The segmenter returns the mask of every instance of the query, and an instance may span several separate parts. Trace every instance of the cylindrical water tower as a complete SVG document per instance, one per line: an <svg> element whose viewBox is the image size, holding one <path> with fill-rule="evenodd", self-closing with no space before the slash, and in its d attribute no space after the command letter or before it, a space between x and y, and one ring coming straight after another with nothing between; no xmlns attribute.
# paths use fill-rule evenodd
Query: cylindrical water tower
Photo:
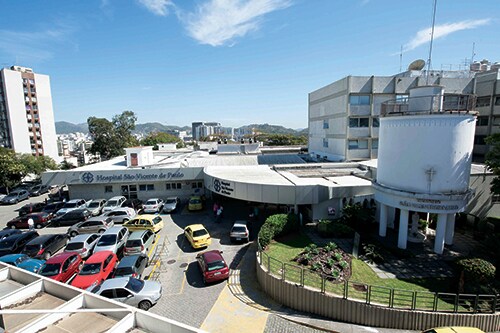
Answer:
<svg viewBox="0 0 500 333"><path fill-rule="evenodd" d="M385 236L387 224L388 209L399 208L400 214L398 244L399 248L406 248L407 240L414 241L423 240L418 232L418 214L413 217L412 229L408 231L408 221L410 212L438 213L438 219L436 231L435 253L442 253L445 242L450 245L453 241L455 213L463 211L471 196L469 182L475 126L475 114L467 110L443 110L443 86L425 86L412 89L406 106L387 103L383 109L380 120L377 176L375 184L375 198L380 204L380 235Z"/></svg>

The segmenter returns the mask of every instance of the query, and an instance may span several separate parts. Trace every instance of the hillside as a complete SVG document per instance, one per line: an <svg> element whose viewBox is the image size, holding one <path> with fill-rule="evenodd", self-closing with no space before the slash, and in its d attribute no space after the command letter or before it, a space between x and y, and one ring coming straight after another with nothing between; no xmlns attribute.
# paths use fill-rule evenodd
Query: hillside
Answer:
<svg viewBox="0 0 500 333"><path fill-rule="evenodd" d="M284 134L303 135L307 135L308 133L308 129L303 129L299 131L289 128L284 127L280 125L270 125L266 123L267 124L253 124L245 126L240 127L240 129L250 130L252 129L255 131L263 133L272 134Z"/></svg>

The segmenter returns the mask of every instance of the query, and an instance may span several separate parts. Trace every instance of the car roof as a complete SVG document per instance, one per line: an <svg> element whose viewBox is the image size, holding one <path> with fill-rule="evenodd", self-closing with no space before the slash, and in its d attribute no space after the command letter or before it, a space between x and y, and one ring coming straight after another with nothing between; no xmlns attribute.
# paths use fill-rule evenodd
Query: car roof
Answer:
<svg viewBox="0 0 500 333"><path fill-rule="evenodd" d="M138 230L134 231L129 235L128 240L130 240L141 239L144 234L148 232L148 230L146 229L144 230Z"/></svg>
<svg viewBox="0 0 500 333"><path fill-rule="evenodd" d="M90 256L86 261L86 263L99 263L106 259L110 254L113 255L115 254L111 251L98 251Z"/></svg>
<svg viewBox="0 0 500 333"><path fill-rule="evenodd" d="M75 255L75 252L62 252L62 253L54 255L53 257L49 258L46 262L47 264L62 263L69 257Z"/></svg>
<svg viewBox="0 0 500 333"><path fill-rule="evenodd" d="M70 240L69 239L68 244L70 243L83 242L89 238L90 236L95 235L96 235L95 233L92 233L88 234L84 234L78 235L74 237Z"/></svg>
<svg viewBox="0 0 500 333"><path fill-rule="evenodd" d="M5 255L1 257L0 258L3 258L5 260L16 260L17 258L27 256L26 254L9 254Z"/></svg>
<svg viewBox="0 0 500 333"><path fill-rule="evenodd" d="M25 235L27 235L31 233L36 233L37 235L37 233L33 231L34 232L26 232L12 235L7 237L2 240L2 241L6 241L14 239L19 239L17 238L25 237Z"/></svg>
<svg viewBox="0 0 500 333"><path fill-rule="evenodd" d="M126 229L126 227L120 226L114 226L110 228L105 231L102 235L109 234L117 234L120 230L125 229Z"/></svg>
<svg viewBox="0 0 500 333"><path fill-rule="evenodd" d="M109 199L107 200L117 200L122 198L126 198L123 196L116 196L112 197Z"/></svg>
<svg viewBox="0 0 500 333"><path fill-rule="evenodd" d="M167 200L172 199L178 199L178 197L176 196L171 196L173 197L168 197L166 198Z"/></svg>
<svg viewBox="0 0 500 333"><path fill-rule="evenodd" d="M118 207L120 208L116 208L106 213L107 214L111 212L124 211L129 211L134 210L130 207Z"/></svg>
<svg viewBox="0 0 500 333"><path fill-rule="evenodd" d="M21 234L22 232L21 230L17 229L3 229L5 230L0 230L0 236L4 235L5 234L10 234L14 235L15 234Z"/></svg>
<svg viewBox="0 0 500 333"><path fill-rule="evenodd" d="M247 224L247 221L243 220L238 220L234 222L233 227L238 226L245 226L246 228Z"/></svg>
<svg viewBox="0 0 500 333"><path fill-rule="evenodd" d="M37 237L30 241L29 244L39 244L43 243L49 239L53 238L54 237L58 235L56 234L45 234Z"/></svg>
<svg viewBox="0 0 500 333"><path fill-rule="evenodd" d="M160 216L159 215L153 214L140 214L142 215L138 215L134 217L134 221L136 219L140 219L142 218L147 219L151 219L151 220L155 218L156 216Z"/></svg>
<svg viewBox="0 0 500 333"><path fill-rule="evenodd" d="M76 203L82 200L86 201L83 199L73 199L66 202L67 203Z"/></svg>
<svg viewBox="0 0 500 333"><path fill-rule="evenodd" d="M96 221L103 221L108 219L110 217L106 216L95 216L90 218L83 222Z"/></svg>
<svg viewBox="0 0 500 333"><path fill-rule="evenodd" d="M158 198L154 197L156 198L151 198L147 199L147 201L152 200L160 200L160 198Z"/></svg>
<svg viewBox="0 0 500 333"><path fill-rule="evenodd" d="M137 260L141 257L144 257L144 255L136 254L138 255L125 256L123 257L117 267L117 268L124 267L133 266Z"/></svg>
<svg viewBox="0 0 500 333"><path fill-rule="evenodd" d="M210 262L224 260L219 250L211 250L201 253L201 254L205 259L208 262Z"/></svg>
<svg viewBox="0 0 500 333"><path fill-rule="evenodd" d="M125 287L128 283L129 281L129 277L121 277L117 278L114 278L105 280L101 285L100 291L101 290L117 288Z"/></svg>
<svg viewBox="0 0 500 333"><path fill-rule="evenodd" d="M191 224L193 225L189 225L185 228L189 227L191 230L196 231L194 230L199 230L206 229L202 224Z"/></svg>

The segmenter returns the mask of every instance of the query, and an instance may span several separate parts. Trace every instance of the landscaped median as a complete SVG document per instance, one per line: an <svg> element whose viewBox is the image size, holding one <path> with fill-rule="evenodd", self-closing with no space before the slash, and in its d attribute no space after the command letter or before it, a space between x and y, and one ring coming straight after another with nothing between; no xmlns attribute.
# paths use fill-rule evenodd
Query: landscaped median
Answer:
<svg viewBox="0 0 500 333"><path fill-rule="evenodd" d="M313 313L343 321L366 325L404 329L423 329L438 325L467 325L479 327L487 331L498 330L500 323L500 318L497 312L497 296L441 292L451 281L444 279L380 279L366 263L345 253L334 243L329 243L323 248L315 246L305 234L300 232L298 224L294 215L279 214L270 217L264 224L259 235L259 244L257 274L262 287L272 297L281 303L295 309Z"/></svg>

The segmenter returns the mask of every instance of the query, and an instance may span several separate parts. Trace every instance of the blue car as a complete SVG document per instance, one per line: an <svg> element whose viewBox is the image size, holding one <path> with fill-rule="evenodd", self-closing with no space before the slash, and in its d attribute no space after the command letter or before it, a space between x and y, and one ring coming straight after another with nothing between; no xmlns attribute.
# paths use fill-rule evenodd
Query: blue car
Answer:
<svg viewBox="0 0 500 333"><path fill-rule="evenodd" d="M44 260L32 259L28 255L24 254L11 254L0 257L0 261L20 268L28 271L37 273L45 262Z"/></svg>

